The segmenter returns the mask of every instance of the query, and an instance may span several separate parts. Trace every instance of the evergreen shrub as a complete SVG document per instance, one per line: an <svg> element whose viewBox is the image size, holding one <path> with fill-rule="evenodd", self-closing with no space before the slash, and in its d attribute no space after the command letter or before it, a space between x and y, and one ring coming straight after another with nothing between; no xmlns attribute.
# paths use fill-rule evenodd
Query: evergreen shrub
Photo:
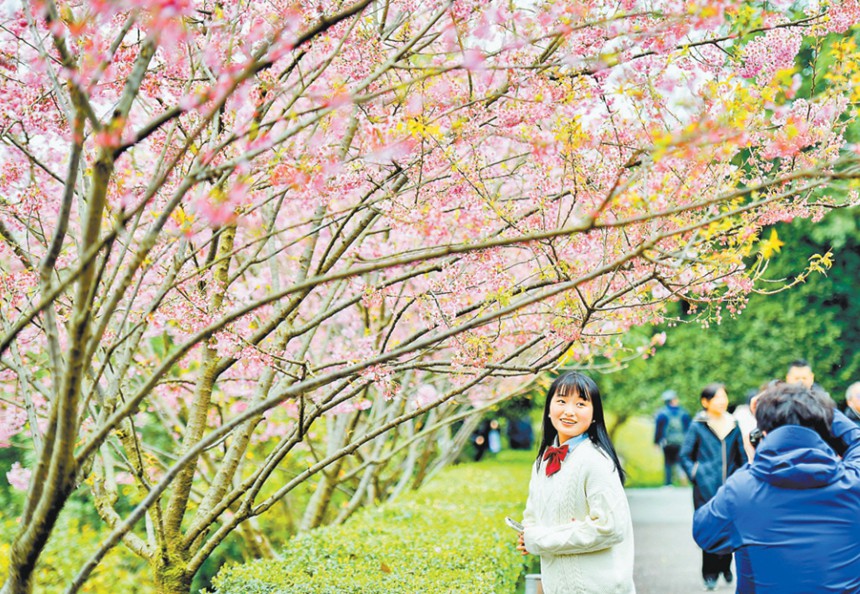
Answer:
<svg viewBox="0 0 860 594"><path fill-rule="evenodd" d="M524 559L516 550L516 533L504 524L504 516L520 517L527 494L532 453L505 451L493 459L448 468L419 490L379 507L359 512L343 525L325 527L295 536L287 543L282 560L257 560L246 564L225 566L213 580L215 594L383 594L452 593L507 594L515 591L517 581L524 568Z"/></svg>

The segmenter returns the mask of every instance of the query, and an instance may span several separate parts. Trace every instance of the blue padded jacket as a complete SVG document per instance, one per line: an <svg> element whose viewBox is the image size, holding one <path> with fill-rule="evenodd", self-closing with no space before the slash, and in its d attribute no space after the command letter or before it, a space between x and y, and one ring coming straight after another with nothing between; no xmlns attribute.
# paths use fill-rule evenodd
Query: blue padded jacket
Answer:
<svg viewBox="0 0 860 594"><path fill-rule="evenodd" d="M794 425L780 427L770 432L758 446L753 462L732 475L711 501L696 511L694 518L693 538L705 550L716 553L735 552L738 577L737 592L741 594L761 594L860 593L860 428L836 410L832 430L833 436L847 447L842 459L814 430Z"/></svg>

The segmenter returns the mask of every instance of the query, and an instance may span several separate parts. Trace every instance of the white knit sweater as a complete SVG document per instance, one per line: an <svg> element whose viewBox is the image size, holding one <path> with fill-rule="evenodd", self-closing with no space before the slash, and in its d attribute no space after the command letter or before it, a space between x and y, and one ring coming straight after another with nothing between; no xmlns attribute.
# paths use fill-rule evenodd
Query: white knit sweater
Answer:
<svg viewBox="0 0 860 594"><path fill-rule="evenodd" d="M628 503L613 462L590 441L586 440L569 453L558 472L547 478L544 461L538 470L533 469L523 523L526 548L530 553L540 555L543 594L626 594L635 593L633 578L634 550L632 525Z"/></svg>

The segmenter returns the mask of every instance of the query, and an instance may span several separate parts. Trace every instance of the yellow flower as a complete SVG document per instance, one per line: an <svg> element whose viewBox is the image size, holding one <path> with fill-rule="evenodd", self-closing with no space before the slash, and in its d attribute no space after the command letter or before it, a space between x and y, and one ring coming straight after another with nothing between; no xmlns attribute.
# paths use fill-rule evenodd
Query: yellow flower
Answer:
<svg viewBox="0 0 860 594"><path fill-rule="evenodd" d="M778 238L777 230L773 229L772 230L769 238L761 244L760 252L765 259L769 259L774 253L778 253L784 244L785 243Z"/></svg>

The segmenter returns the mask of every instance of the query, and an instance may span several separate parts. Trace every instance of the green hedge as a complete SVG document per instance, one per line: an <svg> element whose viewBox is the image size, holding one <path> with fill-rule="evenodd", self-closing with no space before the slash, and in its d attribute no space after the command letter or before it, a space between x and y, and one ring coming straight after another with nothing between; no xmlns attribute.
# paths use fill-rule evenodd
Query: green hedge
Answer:
<svg viewBox="0 0 860 594"><path fill-rule="evenodd" d="M293 538L287 544L281 561L263 560L223 568L213 581L216 594L351 594L482 593L491 594L515 592L517 580L523 571L523 558L515 549L516 534L503 523L505 515L520 516L525 502L533 453L505 451L493 459L447 468L425 487L390 504L358 513L342 526L325 527Z"/></svg>

